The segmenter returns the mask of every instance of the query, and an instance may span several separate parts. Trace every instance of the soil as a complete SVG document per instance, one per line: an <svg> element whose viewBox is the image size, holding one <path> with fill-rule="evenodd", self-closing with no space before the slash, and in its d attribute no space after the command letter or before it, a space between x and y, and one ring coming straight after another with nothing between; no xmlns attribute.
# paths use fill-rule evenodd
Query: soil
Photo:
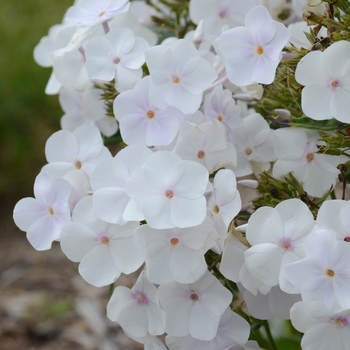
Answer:
<svg viewBox="0 0 350 350"><path fill-rule="evenodd" d="M143 349L143 345L137 343L125 336L119 325L108 320L106 314L106 306L108 301L109 287L97 288L89 285L81 278L78 272L78 264L69 261L62 252L59 244L55 242L51 250L40 252L33 249L26 239L25 234L17 229L11 221L2 225L3 231L0 237L0 350L136 350ZM126 276L122 276L117 283L130 286L130 282ZM136 276L130 276L135 282Z"/></svg>

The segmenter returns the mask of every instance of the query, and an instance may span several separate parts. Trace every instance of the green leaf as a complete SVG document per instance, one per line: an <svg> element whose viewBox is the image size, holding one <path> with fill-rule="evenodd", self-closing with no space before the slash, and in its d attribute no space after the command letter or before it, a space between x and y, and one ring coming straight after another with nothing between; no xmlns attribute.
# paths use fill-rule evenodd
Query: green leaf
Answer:
<svg viewBox="0 0 350 350"><path fill-rule="evenodd" d="M280 338L275 340L276 345L278 349L279 350L300 350L301 348L300 344L300 340L295 338L296 337L283 337L285 338Z"/></svg>
<svg viewBox="0 0 350 350"><path fill-rule="evenodd" d="M303 128L320 131L331 131L339 129L343 124L338 121L335 119L317 121L312 119L305 116L298 118L294 118L289 121L290 126Z"/></svg>
<svg viewBox="0 0 350 350"><path fill-rule="evenodd" d="M349 0L340 0L336 2L335 5L336 6L344 12L344 13L349 14L350 14L350 4Z"/></svg>

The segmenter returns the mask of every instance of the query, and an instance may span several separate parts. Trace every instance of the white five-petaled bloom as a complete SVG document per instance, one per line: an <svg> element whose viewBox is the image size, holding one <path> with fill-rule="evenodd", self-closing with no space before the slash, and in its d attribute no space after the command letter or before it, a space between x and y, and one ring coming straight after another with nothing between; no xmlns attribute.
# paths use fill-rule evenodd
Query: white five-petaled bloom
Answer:
<svg viewBox="0 0 350 350"><path fill-rule="evenodd" d="M135 284L131 289L123 286L116 287L107 305L107 315L110 320L118 322L125 332L133 337L143 338L150 334L151 335L159 335L164 333L164 313L160 307L159 303L158 290L151 282L147 280L145 271L143 271Z"/></svg>
<svg viewBox="0 0 350 350"><path fill-rule="evenodd" d="M305 334L304 335L301 341L302 349L309 350L329 349L348 350L350 342L350 309L339 310L330 309L325 305L319 302L306 302L302 301L295 304L291 309L290 314L292 323L295 329Z"/></svg>
<svg viewBox="0 0 350 350"><path fill-rule="evenodd" d="M193 44L186 40L182 39L176 41L169 46L161 45L149 48L145 53L146 61L151 76L150 97L151 102L160 109L164 109L168 106L172 106L177 108L185 114L190 114L195 112L199 107L202 101L202 97L203 93L217 77L216 71L208 61L201 57L198 51Z"/></svg>
<svg viewBox="0 0 350 350"><path fill-rule="evenodd" d="M112 30L104 36L96 37L89 41L86 47L85 53L86 57L86 68L88 76L92 80L96 79L106 81L111 81L115 78L115 86L118 92L120 92L131 89L142 79L142 66L145 61L144 51L150 46L146 40L140 37L136 37L131 29L127 28L117 28Z"/></svg>
<svg viewBox="0 0 350 350"><path fill-rule="evenodd" d="M252 214L248 222L248 226L246 236L252 247L244 252L247 267L253 276L268 286L275 286L279 284L281 289L288 293L298 293L299 289L293 286L287 279L285 275L285 266L290 263L300 260L305 256L304 247L304 243L314 225L313 215L305 204L300 199L289 199L278 204L275 208L267 207L261 207Z"/></svg>
<svg viewBox="0 0 350 350"><path fill-rule="evenodd" d="M79 272L84 279L89 283L97 287L105 286L111 284L119 277L121 273L129 274L137 270L144 262L142 250L138 248L134 240L134 231L139 226L139 222L130 222L123 225L110 224L97 218L93 211L92 200L92 196L81 199L74 209L72 218L73 222L70 223L63 228L61 234L61 248L65 255L71 260L75 262L80 262L79 267Z"/></svg>
<svg viewBox="0 0 350 350"><path fill-rule="evenodd" d="M289 38L289 34L287 29L283 24L273 20L268 11L264 6L258 6L249 11L245 18L245 27L237 27L224 32L219 38L217 44L219 53L223 56L226 68L227 76L232 83L239 86L244 86L257 83L269 84L273 82L277 67L282 57L281 51L288 42Z"/></svg>
<svg viewBox="0 0 350 350"><path fill-rule="evenodd" d="M143 225L138 228L135 234L135 240L139 247L146 251L145 256L147 277L152 283L161 284L176 281L180 283L192 283L196 281L204 275L207 269L207 265L204 258L205 252L216 244L217 234L213 228L213 221L207 216L201 225L189 228L177 228L160 230L151 228L147 225Z"/></svg>
<svg viewBox="0 0 350 350"><path fill-rule="evenodd" d="M62 129L50 136L45 145L45 152L46 158L49 164L45 165L42 170L50 174L51 176L62 177L69 171L80 171L90 176L98 163L107 158L111 158L111 155L108 149L104 146L99 130L93 126L82 126L71 132Z"/></svg>
<svg viewBox="0 0 350 350"><path fill-rule="evenodd" d="M129 196L138 202L149 226L153 228L163 229L168 228L178 227L182 228L195 226L201 224L204 220L206 216L206 200L204 195L208 182L208 170L203 166L193 161L182 160L179 156L167 151L159 151L150 155L142 167L134 172L126 183L126 191Z"/></svg>
<svg viewBox="0 0 350 350"><path fill-rule="evenodd" d="M68 200L71 188L69 182L63 179L56 178L52 178L46 172L41 172L36 178L34 185L34 192L35 198L23 198L15 206L13 215L16 225L23 231L27 231L27 239L36 250L46 250L50 249L53 241L59 239L61 230L63 226L71 221Z"/></svg>
<svg viewBox="0 0 350 350"><path fill-rule="evenodd" d="M97 25L109 20L115 16L127 12L130 6L129 0L98 0L100 1L92 0L80 0L77 4L69 8L65 15L64 20L69 23L72 24L89 27Z"/></svg>
<svg viewBox="0 0 350 350"><path fill-rule="evenodd" d="M301 99L303 112L309 117L316 120L321 120L334 118L345 123L350 123L350 117L349 113L350 107L350 63L349 59L350 53L350 43L347 41L340 41L333 44L324 51L314 51L309 53L300 60L295 73L295 77L298 82L305 86L302 91Z"/></svg>
<svg viewBox="0 0 350 350"><path fill-rule="evenodd" d="M288 265L284 268L287 279L301 291L303 301L319 301L331 308L339 307L346 309L350 309L350 273L349 269L350 259L350 246L348 242L337 240L335 232L329 229L320 229L314 231L304 243L304 248L306 257L301 260Z"/></svg>
<svg viewBox="0 0 350 350"><path fill-rule="evenodd" d="M337 178L340 171L336 168L340 162L340 157L336 156L318 153L317 141L320 135L317 132L309 130L304 130L300 128L282 128L274 131L273 138L273 142L277 160L273 167L273 176L279 178L292 172L298 181L302 182L304 190L310 195L316 197L322 197L330 188L336 184Z"/></svg>
<svg viewBox="0 0 350 350"><path fill-rule="evenodd" d="M165 331L170 335L178 337L183 337L188 335L199 340L209 341L215 338L221 317L224 313L231 302L232 295L208 270L205 275L197 282L190 284L181 284L174 282L161 285L158 289L160 302L162 307L166 314L165 327Z"/></svg>

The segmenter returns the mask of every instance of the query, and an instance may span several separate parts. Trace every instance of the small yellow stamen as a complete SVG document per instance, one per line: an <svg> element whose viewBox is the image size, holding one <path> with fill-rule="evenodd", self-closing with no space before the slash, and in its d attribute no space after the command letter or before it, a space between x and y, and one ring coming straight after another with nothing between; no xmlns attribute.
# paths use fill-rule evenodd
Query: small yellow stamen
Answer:
<svg viewBox="0 0 350 350"><path fill-rule="evenodd" d="M327 271L327 275L331 277L333 277L335 274L333 270L328 269Z"/></svg>
<svg viewBox="0 0 350 350"><path fill-rule="evenodd" d="M199 298L197 294L193 293L192 293L190 297L192 301L197 301Z"/></svg>
<svg viewBox="0 0 350 350"><path fill-rule="evenodd" d="M245 151L246 155L250 155L252 153L252 149L251 148L247 148Z"/></svg>
<svg viewBox="0 0 350 350"><path fill-rule="evenodd" d="M334 81L333 80L331 84L333 88L335 88L339 87L339 81L335 80Z"/></svg>
<svg viewBox="0 0 350 350"><path fill-rule="evenodd" d="M180 80L177 76L174 76L172 80L173 80L173 82L177 84L178 82L179 84Z"/></svg>
<svg viewBox="0 0 350 350"><path fill-rule="evenodd" d="M306 157L308 162L310 163L314 158L314 154L312 153L308 153Z"/></svg>
<svg viewBox="0 0 350 350"><path fill-rule="evenodd" d="M109 240L110 241L109 237L103 236L101 239L101 243L103 244L107 244L105 245L109 244Z"/></svg>
<svg viewBox="0 0 350 350"><path fill-rule="evenodd" d="M165 194L167 198L171 199L174 195L173 191L169 190L168 191L167 190Z"/></svg>
<svg viewBox="0 0 350 350"><path fill-rule="evenodd" d="M76 169L81 169L82 165L83 164L79 161L76 161L75 165Z"/></svg>
<svg viewBox="0 0 350 350"><path fill-rule="evenodd" d="M153 111L149 111L147 114L147 117L151 119L154 117L154 112Z"/></svg>
<svg viewBox="0 0 350 350"><path fill-rule="evenodd" d="M170 242L172 246L176 246L178 244L179 240L179 239L175 237L173 238L172 239L171 237Z"/></svg>
<svg viewBox="0 0 350 350"><path fill-rule="evenodd" d="M54 215L54 210L50 207L48 210L48 212L52 215Z"/></svg>
<svg viewBox="0 0 350 350"><path fill-rule="evenodd" d="M205 156L205 152L203 151L199 151L197 155L199 157L197 158L203 159Z"/></svg>
<svg viewBox="0 0 350 350"><path fill-rule="evenodd" d="M219 207L216 205L213 210L217 215L219 212Z"/></svg>
<svg viewBox="0 0 350 350"><path fill-rule="evenodd" d="M222 115L219 115L217 119L220 121L222 121L223 118Z"/></svg>
<svg viewBox="0 0 350 350"><path fill-rule="evenodd" d="M105 13L105 11L104 11L100 12L101 13L97 16L102 17Z"/></svg>
<svg viewBox="0 0 350 350"><path fill-rule="evenodd" d="M262 47L260 45L256 50L257 53L261 55L261 53L262 55L264 51Z"/></svg>

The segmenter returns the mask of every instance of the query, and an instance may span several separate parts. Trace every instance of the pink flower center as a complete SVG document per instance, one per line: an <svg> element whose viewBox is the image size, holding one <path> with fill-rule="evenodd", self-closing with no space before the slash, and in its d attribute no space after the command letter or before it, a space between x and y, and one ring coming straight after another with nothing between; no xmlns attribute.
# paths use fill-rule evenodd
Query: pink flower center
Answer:
<svg viewBox="0 0 350 350"><path fill-rule="evenodd" d="M104 244L108 245L110 240L109 237L105 236L103 236L100 240L101 243Z"/></svg>
<svg viewBox="0 0 350 350"><path fill-rule="evenodd" d="M177 84L178 82L179 84L180 80L178 76L173 76L172 79L173 82Z"/></svg>
<svg viewBox="0 0 350 350"><path fill-rule="evenodd" d="M175 237L173 238L172 239L171 237L170 242L172 246L176 246L178 244L179 240L179 239Z"/></svg>
<svg viewBox="0 0 350 350"><path fill-rule="evenodd" d="M336 327L340 327L349 326L349 323L347 318L340 316L333 316L330 320L332 324L336 326Z"/></svg>
<svg viewBox="0 0 350 350"><path fill-rule="evenodd" d="M121 60L118 56L117 59L116 57L113 61L115 64L119 64Z"/></svg>
<svg viewBox="0 0 350 350"><path fill-rule="evenodd" d="M280 240L280 245L282 249L286 251L290 251L294 248L290 239L285 237Z"/></svg>
<svg viewBox="0 0 350 350"><path fill-rule="evenodd" d="M152 119L154 116L155 115L153 111L148 111L147 116L148 118Z"/></svg>
<svg viewBox="0 0 350 350"><path fill-rule="evenodd" d="M345 243L346 242L350 242L350 236L348 236L344 238Z"/></svg>
<svg viewBox="0 0 350 350"><path fill-rule="evenodd" d="M76 169L81 169L82 165L82 164L78 159L75 164Z"/></svg>
<svg viewBox="0 0 350 350"><path fill-rule="evenodd" d="M334 277L335 274L333 270L329 269L326 271L326 274L331 277Z"/></svg>
<svg viewBox="0 0 350 350"><path fill-rule="evenodd" d="M340 82L337 80L333 80L331 83L332 88L335 89L339 87L340 86Z"/></svg>
<svg viewBox="0 0 350 350"><path fill-rule="evenodd" d="M252 149L251 148L247 148L245 151L246 155L250 155L252 153Z"/></svg>
<svg viewBox="0 0 350 350"><path fill-rule="evenodd" d="M197 155L199 157L197 158L203 159L205 156L205 152L203 151L199 151Z"/></svg>
<svg viewBox="0 0 350 350"><path fill-rule="evenodd" d="M313 159L314 161L314 154L312 153L308 153L306 157L306 158L309 164Z"/></svg>
<svg viewBox="0 0 350 350"><path fill-rule="evenodd" d="M257 47L256 52L260 55L264 53L264 49L260 46L258 46L258 49Z"/></svg>
<svg viewBox="0 0 350 350"><path fill-rule="evenodd" d="M174 195L173 191L171 190L167 190L165 194L167 198L171 199Z"/></svg>
<svg viewBox="0 0 350 350"><path fill-rule="evenodd" d="M222 9L218 14L220 18L225 18L227 14L227 9Z"/></svg>
<svg viewBox="0 0 350 350"><path fill-rule="evenodd" d="M196 293L192 293L190 296L190 299L195 302L196 301L199 299L198 295Z"/></svg>
<svg viewBox="0 0 350 350"><path fill-rule="evenodd" d="M147 305L148 303L148 299L146 294L142 292L138 291L134 292L136 293L132 293L132 297L135 301L136 300L138 305Z"/></svg>

